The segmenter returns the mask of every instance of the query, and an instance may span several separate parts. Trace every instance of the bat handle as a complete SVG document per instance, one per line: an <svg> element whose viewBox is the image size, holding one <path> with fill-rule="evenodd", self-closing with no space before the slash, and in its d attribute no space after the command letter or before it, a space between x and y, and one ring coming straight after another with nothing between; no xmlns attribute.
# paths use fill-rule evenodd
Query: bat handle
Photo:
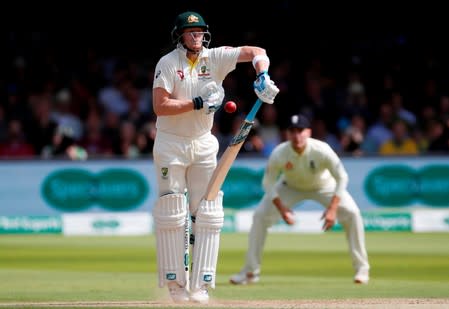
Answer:
<svg viewBox="0 0 449 309"><path fill-rule="evenodd" d="M254 121L256 114L261 106L262 105L262 101L259 99L258 98L252 108L248 114L246 118L247 121L250 122Z"/></svg>

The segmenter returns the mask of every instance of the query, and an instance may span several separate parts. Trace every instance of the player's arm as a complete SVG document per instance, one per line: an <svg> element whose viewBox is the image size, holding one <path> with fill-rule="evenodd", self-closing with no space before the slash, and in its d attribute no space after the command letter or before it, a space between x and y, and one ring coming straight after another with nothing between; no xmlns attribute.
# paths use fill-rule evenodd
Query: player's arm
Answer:
<svg viewBox="0 0 449 309"><path fill-rule="evenodd" d="M337 211L340 201L340 197L336 195L335 194L332 198L330 203L324 212L322 216L323 221L324 219L323 227L322 227L324 231L326 231L330 229L335 224L337 216Z"/></svg>
<svg viewBox="0 0 449 309"><path fill-rule="evenodd" d="M275 148L269 158L267 164L265 168L263 177L262 181L262 185L266 195L270 197L271 200L274 200L278 195L275 184L282 172L282 166L281 162L278 158L281 156L279 148Z"/></svg>
<svg viewBox="0 0 449 309"><path fill-rule="evenodd" d="M346 170L342 162L336 153L332 149L329 145L325 154L326 160L326 165L330 173L336 181L336 185L335 194L336 196L340 196L346 191L348 183L348 175Z"/></svg>
<svg viewBox="0 0 449 309"><path fill-rule="evenodd" d="M290 209L283 204L281 199L276 189L276 183L278 179L282 172L282 161L278 159L282 157L281 148L275 148L271 154L264 172L263 180L262 182L265 193L272 201L275 206L280 213L284 221L288 224L294 224L293 213Z"/></svg>
<svg viewBox="0 0 449 309"><path fill-rule="evenodd" d="M158 116L163 116L176 115L191 111L194 109L193 98L188 98L182 99L173 97L172 94L175 87L175 76L177 76L177 70L169 58L164 57L156 65L153 83L152 99L154 113Z"/></svg>
<svg viewBox="0 0 449 309"><path fill-rule="evenodd" d="M162 116L175 115L187 112L194 109L193 97L192 99L175 99L170 97L170 93L168 93L165 89L160 87L153 88L153 107L154 111L157 116Z"/></svg>
<svg viewBox="0 0 449 309"><path fill-rule="evenodd" d="M171 98L170 93L162 87L157 87L153 89L153 100L155 115L160 116L175 115L194 110L202 110L207 114L213 113L220 108L224 97L224 92L222 87L217 85L216 82L210 82L203 86L200 90L199 96L197 96L191 99L177 99Z"/></svg>
<svg viewBox="0 0 449 309"><path fill-rule="evenodd" d="M340 201L340 197L345 191L347 187L348 181L348 175L340 159L337 154L333 151L331 147L327 146L324 150L324 157L325 163L329 171L334 178L336 182L336 187L334 195L331 200L328 206L322 216L322 219L324 219L323 230L327 231L335 224L337 215L337 211Z"/></svg>
<svg viewBox="0 0 449 309"><path fill-rule="evenodd" d="M279 196L272 200L273 203L279 212L282 218L287 224L292 225L295 223L293 212L290 208L286 207L282 202L282 201Z"/></svg>
<svg viewBox="0 0 449 309"><path fill-rule="evenodd" d="M262 48L254 46L242 46L240 49L240 53L238 57L238 62L252 62L255 70L257 74L263 71L268 71L270 63L270 61L266 53L266 50Z"/></svg>

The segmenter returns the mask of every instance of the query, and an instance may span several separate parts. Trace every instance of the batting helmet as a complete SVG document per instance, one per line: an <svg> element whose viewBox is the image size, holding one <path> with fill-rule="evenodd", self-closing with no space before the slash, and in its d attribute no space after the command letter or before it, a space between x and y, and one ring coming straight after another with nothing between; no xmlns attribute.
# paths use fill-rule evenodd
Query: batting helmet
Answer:
<svg viewBox="0 0 449 309"><path fill-rule="evenodd" d="M182 30L188 28L202 28L204 32L208 32L208 26L201 15L195 12L191 11L186 12L182 13L177 16L174 23L174 27L171 33L173 43L177 43L182 33Z"/></svg>

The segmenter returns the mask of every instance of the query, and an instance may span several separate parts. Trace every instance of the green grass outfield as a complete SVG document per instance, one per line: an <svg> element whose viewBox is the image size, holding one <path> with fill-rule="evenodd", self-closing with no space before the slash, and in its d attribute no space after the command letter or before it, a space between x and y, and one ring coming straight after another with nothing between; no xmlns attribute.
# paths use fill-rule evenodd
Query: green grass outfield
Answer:
<svg viewBox="0 0 449 309"><path fill-rule="evenodd" d="M367 285L356 285L352 283L353 272L343 232L330 232L325 234L289 234L275 233L269 234L264 252L261 282L250 286L233 286L228 283L229 276L241 268L247 245L247 234L222 234L216 288L210 292L213 301L269 301L282 300L286 302L298 300L379 299L407 298L422 299L449 299L449 233L367 232L367 245L371 266L371 282ZM0 235L0 307L29 308L33 307L72 308L69 304L92 306L96 308L131 308L138 307L165 308L170 307L166 290L157 287L155 240L153 235L137 237L69 237L50 235Z"/></svg>

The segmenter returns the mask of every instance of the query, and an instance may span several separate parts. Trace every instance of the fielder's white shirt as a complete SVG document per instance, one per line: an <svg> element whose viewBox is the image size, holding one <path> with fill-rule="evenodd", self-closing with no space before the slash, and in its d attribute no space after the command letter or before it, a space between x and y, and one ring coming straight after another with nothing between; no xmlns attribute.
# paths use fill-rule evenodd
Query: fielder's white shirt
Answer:
<svg viewBox="0 0 449 309"><path fill-rule="evenodd" d="M161 58L156 65L153 88L161 87L171 94L171 98L180 99L192 99L198 96L201 88L210 81L215 81L220 87L226 75L235 69L240 51L240 47L222 47L207 49L204 46L196 62L192 63L186 56L186 49L179 44L177 48ZM211 131L215 113L207 114L202 110L192 110L192 111L176 115L162 116L157 116L156 128L161 131L179 136L188 137L197 137Z"/></svg>
<svg viewBox="0 0 449 309"><path fill-rule="evenodd" d="M266 193L273 199L278 197L275 184L280 177L287 185L300 191L314 191L324 187L335 186L335 193L338 197L346 190L348 179L348 175L339 157L327 143L313 138L308 138L306 147L302 155L295 152L289 141L284 142L276 146L269 157L263 180L263 186Z"/></svg>

